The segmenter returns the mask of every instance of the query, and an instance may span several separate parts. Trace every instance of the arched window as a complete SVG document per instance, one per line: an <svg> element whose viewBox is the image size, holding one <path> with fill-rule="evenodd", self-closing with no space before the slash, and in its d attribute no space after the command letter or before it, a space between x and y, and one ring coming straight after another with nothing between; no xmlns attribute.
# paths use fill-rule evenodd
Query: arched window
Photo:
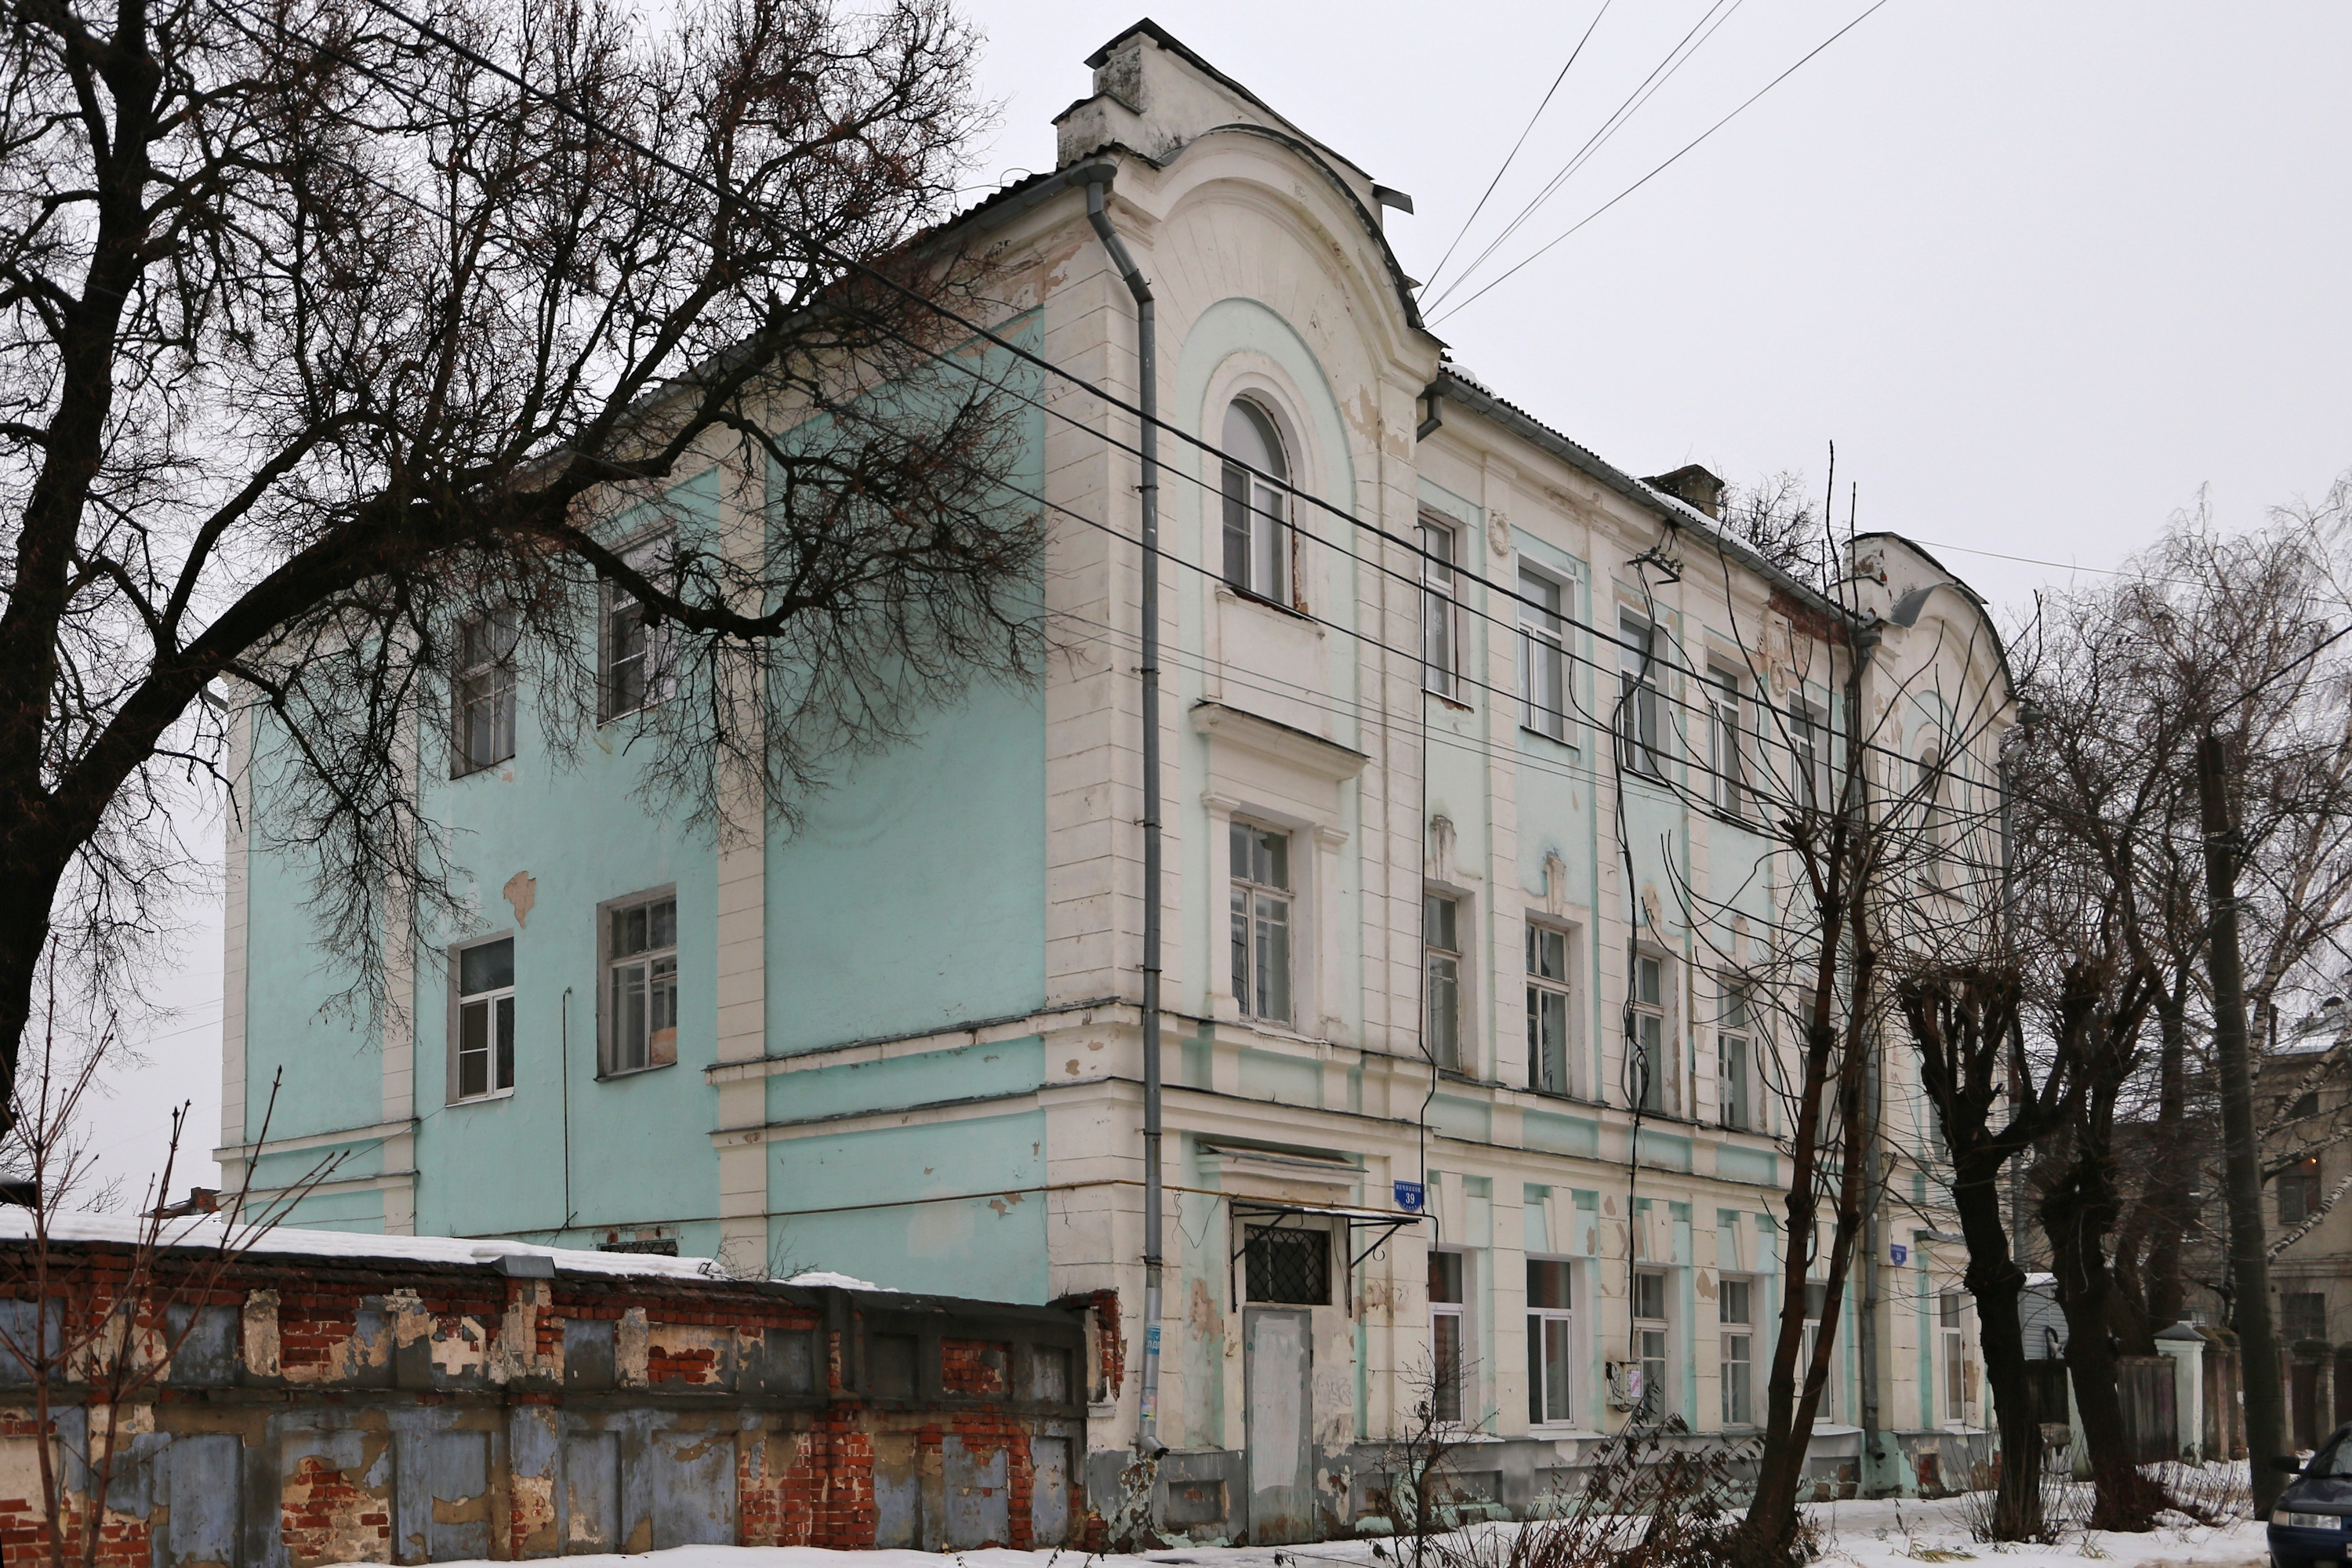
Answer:
<svg viewBox="0 0 2352 1568"><path fill-rule="evenodd" d="M1287 484L1290 475L1280 438L1268 416L1251 402L1236 398L1225 411L1221 447L1231 459L1223 468L1223 576L1236 588L1278 603L1286 603L1287 495L1266 479Z"/></svg>

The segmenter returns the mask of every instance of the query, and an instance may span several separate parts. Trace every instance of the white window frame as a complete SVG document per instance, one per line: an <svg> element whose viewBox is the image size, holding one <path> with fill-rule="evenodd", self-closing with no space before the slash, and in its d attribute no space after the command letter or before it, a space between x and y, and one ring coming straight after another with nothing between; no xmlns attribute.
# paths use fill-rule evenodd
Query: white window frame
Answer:
<svg viewBox="0 0 2352 1568"><path fill-rule="evenodd" d="M1632 1360L1643 1370L1643 1400L1636 1415L1640 1418L1655 1421L1673 1412L1670 1384L1675 1359L1673 1326L1673 1275L1669 1268L1660 1266L1635 1268L1633 1287L1628 1299ZM1656 1280L1658 1313L1653 1317L1641 1314L1642 1281Z"/></svg>
<svg viewBox="0 0 2352 1568"><path fill-rule="evenodd" d="M1432 1294L1429 1303L1431 1319L1430 1365L1432 1413L1441 1424L1465 1425L1475 1404L1469 1371L1474 1360L1469 1336L1472 1321L1468 1307L1475 1295L1474 1254L1465 1248L1433 1247L1429 1250L1432 1262L1440 1258L1454 1259L1456 1300L1444 1302ZM1442 1348L1447 1336L1440 1328L1440 1320L1450 1320L1453 1352L1450 1366Z"/></svg>
<svg viewBox="0 0 2352 1568"><path fill-rule="evenodd" d="M1738 670L1717 664L1708 666L1706 694L1709 710L1709 738L1710 796L1717 808L1732 817L1746 817L1748 807L1747 728L1744 720L1746 681Z"/></svg>
<svg viewBox="0 0 2352 1568"><path fill-rule="evenodd" d="M1289 493L1237 459L1226 459L1221 466L1220 578L1236 591L1286 607L1291 606L1290 582L1296 572L1292 553L1291 506ZM1228 399L1227 412L1239 404L1262 424L1261 433L1283 470L1275 477L1283 486L1294 483L1297 467L1284 441L1281 424L1259 399L1244 395ZM1246 518L1241 574L1235 576L1232 551L1236 512Z"/></svg>
<svg viewBox="0 0 2352 1568"><path fill-rule="evenodd" d="M642 605L618 584L608 582L603 585L598 671L601 721L611 723L668 700L675 693L671 635L667 622L647 625ZM639 574L656 582L674 578L675 538L667 529L635 542L621 552L623 560ZM621 664L636 663L635 698L624 691L619 673ZM642 643L635 652L622 651L633 626Z"/></svg>
<svg viewBox="0 0 2352 1568"><path fill-rule="evenodd" d="M1528 1083L1534 1091L1570 1099L1576 1096L1576 1054L1574 1048L1574 986L1571 968L1576 952L1572 931L1563 927L1529 920L1527 926L1525 985L1528 1019ZM1556 1002L1559 1037L1558 1081L1547 1083L1543 1013L1549 1002ZM1543 945L1558 943L1560 972L1555 976L1542 973L1539 950Z"/></svg>
<svg viewBox="0 0 2352 1568"><path fill-rule="evenodd" d="M1227 837L1230 935L1240 940L1229 952L1232 984L1242 1017L1294 1027L1299 1012L1300 941L1299 847L1303 836L1284 827L1237 816L1231 820ZM1234 864L1243 836L1263 835L1281 841L1283 883L1257 879L1258 864L1254 843L1247 866ZM1260 997L1276 936L1279 940L1280 1009Z"/></svg>
<svg viewBox="0 0 2352 1568"><path fill-rule="evenodd" d="M610 1079L673 1066L677 1058L677 1039L684 993L678 970L676 889L671 886L605 902L598 909L599 1076ZM644 994L646 1032L641 1059L628 1059L623 1047L637 1044L622 1038L625 1022L620 991L630 971L638 972ZM640 909L645 911L649 931L648 946L626 952L617 952L613 930L616 920ZM665 945L652 943L651 932L658 909L665 904L670 908L670 941ZM666 979L669 1001L669 1040L659 1039L657 997Z"/></svg>
<svg viewBox="0 0 2352 1568"><path fill-rule="evenodd" d="M1718 1318L1720 1340L1718 1367L1722 1426L1732 1429L1756 1426L1755 1344L1758 1330L1758 1304L1761 1297L1761 1282L1755 1276L1720 1275L1717 1281ZM1736 1321L1724 1314L1735 1288L1744 1292L1746 1319ZM1734 1357L1735 1341L1743 1353Z"/></svg>
<svg viewBox="0 0 2352 1568"><path fill-rule="evenodd" d="M516 615L510 608L466 618L456 631L457 667L451 680L452 708L450 742L453 778L466 776L512 759L516 752ZM475 747L477 716L486 714L487 739L478 752Z"/></svg>
<svg viewBox="0 0 2352 1568"><path fill-rule="evenodd" d="M1814 1291L1822 1292L1823 1310L1826 1307L1826 1282L1808 1279L1804 1286L1805 1297L1801 1310L1804 1312L1796 1372L1796 1388L1801 1397L1817 1342L1823 1329L1823 1319L1814 1316ZM1832 1341L1830 1361L1816 1414L1816 1422L1832 1423L1836 1422L1837 1394L1840 1379L1839 1356L1834 1343L1835 1327L1833 1321L1828 1326Z"/></svg>
<svg viewBox="0 0 2352 1568"><path fill-rule="evenodd" d="M1658 645L1658 626L1653 619L1621 607L1618 628L1619 679L1619 753L1624 771L1653 778L1664 778L1665 758L1661 673L1665 660Z"/></svg>
<svg viewBox="0 0 2352 1568"><path fill-rule="evenodd" d="M1651 1066L1646 1095L1629 1083L1629 1103L1650 1114L1679 1115L1680 1058L1674 1026L1674 974L1670 961L1661 953L1637 946L1627 979L1631 990L1625 1005L1630 1025L1624 1045L1629 1057L1648 1057ZM1645 997L1642 982L1645 973L1654 973L1657 982L1655 997ZM1654 1025L1655 1040L1644 1037L1644 1024ZM1633 1063L1628 1062L1629 1078Z"/></svg>
<svg viewBox="0 0 2352 1568"><path fill-rule="evenodd" d="M1571 1426L1577 1424L1578 1344L1575 1303L1580 1286L1575 1261L1563 1258L1530 1254L1525 1260L1531 1275L1538 1265L1559 1268L1559 1278L1566 1284L1566 1306L1538 1307L1531 1289L1528 1294L1526 1309L1528 1346L1529 1426L1540 1427ZM1559 1357L1558 1365L1566 1384L1558 1411L1551 1408L1549 1394L1555 1347Z"/></svg>
<svg viewBox="0 0 2352 1568"><path fill-rule="evenodd" d="M1762 1131L1757 1095L1760 1054L1758 1048L1758 1005L1749 984L1735 977L1726 977L1719 983L1717 1032L1717 1122L1725 1129L1754 1132ZM1733 1096L1736 1063L1739 1094Z"/></svg>
<svg viewBox="0 0 2352 1568"><path fill-rule="evenodd" d="M1569 703L1566 622L1573 605L1573 582L1521 561L1519 567L1518 640L1517 659L1522 728L1565 744L1571 744L1567 716ZM1549 597L1558 599L1558 609L1532 602Z"/></svg>
<svg viewBox="0 0 2352 1568"><path fill-rule="evenodd" d="M1423 512L1419 522L1423 591L1422 605L1423 682L1425 690L1453 701L1462 702L1462 617L1459 605L1462 531L1434 513Z"/></svg>
<svg viewBox="0 0 2352 1568"><path fill-rule="evenodd" d="M1425 888L1423 906L1423 1037L1425 1052L1435 1066L1450 1071L1467 1072L1475 1068L1465 1049L1468 1011L1465 982L1470 971L1467 952L1470 901L1449 889Z"/></svg>
<svg viewBox="0 0 2352 1568"><path fill-rule="evenodd" d="M452 949L449 954L450 1019L448 1100L451 1104L481 1102L512 1096L514 1084L517 1006L513 971L513 936L511 932L468 942ZM508 948L506 984L466 991L464 974L466 957L502 945ZM466 1086L467 1058L478 1054L467 1048L466 1033L469 1017L478 1013L483 1022L483 1088L468 1091Z"/></svg>
<svg viewBox="0 0 2352 1568"><path fill-rule="evenodd" d="M1829 792L1824 761L1829 736L1826 717L1822 709L1799 694L1790 696L1787 709L1790 765L1790 783L1793 808L1809 811L1826 810Z"/></svg>
<svg viewBox="0 0 2352 1568"><path fill-rule="evenodd" d="M1963 1426L1967 1425L1969 1394L1966 1369L1966 1324L1968 1298L1960 1291L1948 1290L1939 1294L1937 1321L1939 1379L1943 1384L1941 1419L1946 1425Z"/></svg>

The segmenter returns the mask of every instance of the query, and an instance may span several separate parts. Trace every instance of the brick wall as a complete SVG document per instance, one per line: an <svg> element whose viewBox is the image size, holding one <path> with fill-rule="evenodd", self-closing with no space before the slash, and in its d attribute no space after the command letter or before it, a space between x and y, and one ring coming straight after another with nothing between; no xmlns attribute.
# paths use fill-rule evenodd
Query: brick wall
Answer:
<svg viewBox="0 0 2352 1568"><path fill-rule="evenodd" d="M171 1254L136 1280L129 1250L99 1243L51 1244L47 1301L37 1301L30 1244L0 1244L0 1331L28 1347L48 1321L51 1454L79 1453L94 1404L120 1411L98 1561L103 1568L310 1568L329 1563L541 1557L582 1551L641 1551L695 1542L864 1548L883 1541L933 1549L1076 1544L1091 1527L1073 1474L1065 1498L1038 1496L1038 1455L1083 1456L1086 1389L1062 1369L1083 1365L1087 1335L1081 1311L753 1282L562 1271L541 1255L476 1264L252 1255L231 1263ZM34 1370L0 1349L0 1568L48 1561ZM134 1330L129 1360L98 1355L94 1326L127 1300ZM95 1476L58 1458L67 1529L85 1522ZM868 1375L867 1341L881 1334L898 1357L886 1397ZM910 1393L901 1347L918 1346Z"/></svg>

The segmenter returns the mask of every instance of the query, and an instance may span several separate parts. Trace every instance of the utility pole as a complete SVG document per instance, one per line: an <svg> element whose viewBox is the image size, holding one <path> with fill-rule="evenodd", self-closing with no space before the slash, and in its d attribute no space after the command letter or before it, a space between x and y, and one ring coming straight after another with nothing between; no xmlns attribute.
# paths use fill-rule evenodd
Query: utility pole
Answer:
<svg viewBox="0 0 2352 1568"><path fill-rule="evenodd" d="M2268 1467L2274 1457L2289 1452L2279 1358L2273 1323L2261 1201L2261 1158L2254 1121L2235 886L2238 843L2229 807L2226 749L2221 737L2209 729L2199 746L2199 787L2210 928L2209 959L2215 1010L2215 1047L2221 1087L2230 1258L2234 1323L2241 1345L2242 1394L2256 1517L2265 1517L2284 1489L2285 1478Z"/></svg>

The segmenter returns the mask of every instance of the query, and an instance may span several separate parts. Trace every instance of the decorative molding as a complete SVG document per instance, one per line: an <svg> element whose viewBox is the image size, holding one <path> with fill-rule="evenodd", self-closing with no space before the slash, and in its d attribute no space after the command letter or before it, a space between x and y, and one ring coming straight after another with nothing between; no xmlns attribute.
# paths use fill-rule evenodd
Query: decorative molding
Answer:
<svg viewBox="0 0 2352 1568"><path fill-rule="evenodd" d="M1368 755L1296 728L1213 701L1202 700L1191 709L1192 727L1198 733L1267 757L1336 784L1356 778L1370 760Z"/></svg>

